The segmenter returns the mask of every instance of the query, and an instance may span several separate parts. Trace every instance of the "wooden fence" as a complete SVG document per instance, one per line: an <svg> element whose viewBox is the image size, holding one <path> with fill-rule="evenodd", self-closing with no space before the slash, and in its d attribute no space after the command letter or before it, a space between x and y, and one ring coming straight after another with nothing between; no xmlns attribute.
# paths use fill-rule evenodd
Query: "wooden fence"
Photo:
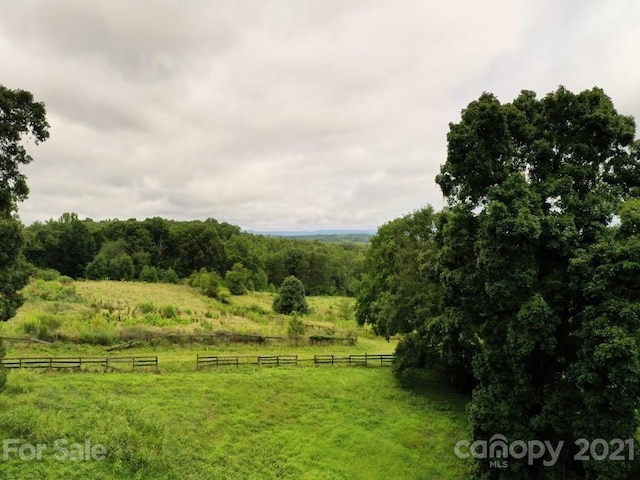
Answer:
<svg viewBox="0 0 640 480"><path fill-rule="evenodd" d="M197 355L196 369L200 369L210 366L214 367L227 366L253 365L266 366L275 366L296 365L307 362L316 365L349 365L354 366L358 365L365 366L374 365L387 366L392 364L394 356L393 354L366 354L338 355L332 355L328 354L316 355L312 358L300 358L296 355L247 356L235 356Z"/></svg>
<svg viewBox="0 0 640 480"><path fill-rule="evenodd" d="M316 355L314 357L314 364L329 364L333 365L337 364L360 365L391 365L394 358L393 354L366 354L357 354L345 356L340 356L324 354Z"/></svg>
<svg viewBox="0 0 640 480"><path fill-rule="evenodd" d="M80 370L84 367L102 367L106 371L118 370L122 366L126 366L130 365L132 369L143 367L151 367L158 371L158 356L143 356L141 357L41 357L37 358L33 357L5 358L2 362L5 368L9 369L30 368L36 369L59 370L67 369Z"/></svg>
<svg viewBox="0 0 640 480"><path fill-rule="evenodd" d="M393 362L394 354L366 354L339 355L323 354L315 355L311 358L301 358L297 355L224 356L220 355L197 355L196 368L249 365L268 366L293 366L306 363L318 366L329 365L369 366L388 366ZM133 357L7 357L2 362L6 369L17 369L24 368L52 370L80 370L101 367L106 371L112 371L121 370L121 367L130 366L132 370L137 368L150 367L157 371L159 366L157 356L137 356Z"/></svg>

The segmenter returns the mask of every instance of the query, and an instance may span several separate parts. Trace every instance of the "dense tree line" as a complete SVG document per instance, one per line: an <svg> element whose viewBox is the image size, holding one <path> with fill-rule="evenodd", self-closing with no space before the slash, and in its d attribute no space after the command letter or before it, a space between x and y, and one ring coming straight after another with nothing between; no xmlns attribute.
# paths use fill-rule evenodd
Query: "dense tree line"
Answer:
<svg viewBox="0 0 640 480"><path fill-rule="evenodd" d="M404 334L398 349L397 372L416 367L437 368L455 384L472 391L469 409L474 441L488 441L498 433L511 441L545 440L555 445L564 440L563 453L555 464L508 457L508 469L495 468L489 456L478 461L478 478L531 479L613 479L638 478L628 447L620 461L597 459L590 452L585 461L575 461L579 439L611 441L633 439L639 427L637 411L640 399L640 142L636 141L634 119L617 113L610 99L598 88L576 94L561 88L539 100L533 92L523 91L513 102L502 105L494 95L484 94L464 110L460 122L450 125L447 160L436 180L449 203L439 214L428 208L384 224L372 240L357 307L358 322L369 323L382 335Z"/></svg>
<svg viewBox="0 0 640 480"><path fill-rule="evenodd" d="M37 268L52 268L65 275L75 278L158 281L177 281L203 269L217 274L227 285L233 294L242 294L249 290L274 290L289 276L293 275L302 281L308 294L353 294L355 284L363 270L364 254L368 245L356 243L324 243L258 235L242 232L238 226L214 220L178 222L157 217L141 220L108 220L96 222L90 219L81 220L75 213L65 213L60 218L42 222L36 222L25 228L25 256Z"/></svg>

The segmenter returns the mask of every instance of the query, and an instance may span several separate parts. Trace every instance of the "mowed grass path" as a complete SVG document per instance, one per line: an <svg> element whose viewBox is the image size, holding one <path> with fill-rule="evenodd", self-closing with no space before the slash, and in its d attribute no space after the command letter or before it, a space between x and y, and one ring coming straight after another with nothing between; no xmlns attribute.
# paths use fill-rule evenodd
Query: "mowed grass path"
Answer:
<svg viewBox="0 0 640 480"><path fill-rule="evenodd" d="M106 445L108 453L105 461L60 461L45 450L42 460L20 461L15 454L0 463L0 478L29 479L346 479L465 479L467 464L454 456L453 446L457 440L469 437L465 406L467 399L444 390L438 383L422 378L420 391L403 389L388 368L338 367L290 367L269 368L243 367L200 372L150 373L36 373L29 371L10 372L7 389L0 395L0 439L19 438L24 442L47 444L50 449L57 438L84 444L85 440Z"/></svg>

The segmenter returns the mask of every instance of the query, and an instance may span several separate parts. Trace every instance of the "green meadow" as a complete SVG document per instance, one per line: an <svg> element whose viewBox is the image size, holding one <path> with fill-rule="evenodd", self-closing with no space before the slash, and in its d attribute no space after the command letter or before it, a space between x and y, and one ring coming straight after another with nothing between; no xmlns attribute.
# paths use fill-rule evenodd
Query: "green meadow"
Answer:
<svg viewBox="0 0 640 480"><path fill-rule="evenodd" d="M303 318L309 329L339 336L351 332L357 337L356 345L309 345L302 339L286 340L286 318L271 313L272 294L249 294L222 304L185 286L116 282L73 282L35 281L26 289L27 301L16 317L2 326L2 336L16 338L41 338L50 343L6 341L7 357L58 356L157 355L160 371L149 369L105 373L101 371L63 372L9 371L7 387L0 395L0 439L17 439L19 444L42 445L40 458L21 459L19 453L5 448L6 457L0 463L0 477L22 479L383 479L466 479L470 464L455 457L452 445L470 435L465 409L467 399L447 389L438 380L425 373L399 381L388 367L313 366L312 362L289 367L211 367L195 371L196 354L248 355L269 354L297 354L302 358L319 353L392 353L396 345L359 328L345 313L348 300L334 297L309 297L313 311ZM192 343L171 341L145 342L112 353L106 350L135 335L217 331L221 329L264 335L282 336L285 340L261 345ZM89 453L98 444L107 450L103 460L94 460Z"/></svg>

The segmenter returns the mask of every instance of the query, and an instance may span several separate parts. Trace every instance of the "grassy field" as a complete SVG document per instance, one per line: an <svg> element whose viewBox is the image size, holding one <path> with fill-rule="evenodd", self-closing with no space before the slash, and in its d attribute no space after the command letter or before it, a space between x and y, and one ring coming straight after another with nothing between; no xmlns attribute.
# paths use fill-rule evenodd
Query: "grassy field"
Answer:
<svg viewBox="0 0 640 480"><path fill-rule="evenodd" d="M275 294L256 292L242 296L232 296L229 304L201 295L196 289L182 285L150 284L131 282L93 281L72 282L64 280L60 281L35 280L25 290L26 302L14 319L0 326L0 334L6 337L34 337L48 341L62 340L83 344L110 345L136 338L164 334L208 334L218 331L232 331L237 333L276 336L286 335L286 316L274 313L271 308ZM342 297L308 297L313 312L303 317L311 333L332 333L339 337L351 333L375 343L381 341L368 332L356 326L352 316L340 314L341 305L353 305L353 299Z"/></svg>
<svg viewBox="0 0 640 480"><path fill-rule="evenodd" d="M467 438L464 399L442 392L437 384L421 391L405 390L398 385L387 368L247 368L237 370L164 374L38 374L28 371L11 372L7 389L0 397L0 437L17 438L26 443L48 445L40 461L25 462L13 455L0 464L2 478L31 479L56 478L269 479L464 479L464 464L453 455L452 446L456 439ZM84 445L86 440L105 445L107 453L105 461L59 461L54 457L53 444L59 438Z"/></svg>
<svg viewBox="0 0 640 480"><path fill-rule="evenodd" d="M417 387L402 386L387 367L302 366L292 367L231 367L194 371L197 353L250 355L288 353L310 358L317 353L391 353L396 346L357 328L352 320L341 318L339 303L343 298L309 298L314 311L305 321L339 331L353 330L359 337L356 345L311 346L292 343L256 345L223 344L219 345L160 343L119 351L117 355L158 355L161 372L141 371L122 373L38 373L26 370L9 372L7 388L0 394L0 438L45 446L40 459L25 461L12 451L0 463L0 478L31 479L283 479L464 479L469 465L453 455L455 441L469 437L465 406L467 399L450 391L426 375L413 382ZM149 328L143 323L152 303L154 316L169 304L179 312L164 324L154 326L159 332L202 328L203 321L210 321L214 327L284 334L284 319L269 312L272 295L260 294L232 298L232 304L223 305L183 286L109 282L79 282L65 285L58 282L32 283L27 294L29 300L16 317L2 327L2 336L39 335L41 325L51 325L44 334L58 334L69 341L44 344L5 341L9 356L107 355L106 346L92 342L91 329L104 329L117 336L122 328ZM66 453L77 457L87 445L103 444L107 452L105 460L59 460ZM62 448L55 451L56 442L62 440Z"/></svg>

